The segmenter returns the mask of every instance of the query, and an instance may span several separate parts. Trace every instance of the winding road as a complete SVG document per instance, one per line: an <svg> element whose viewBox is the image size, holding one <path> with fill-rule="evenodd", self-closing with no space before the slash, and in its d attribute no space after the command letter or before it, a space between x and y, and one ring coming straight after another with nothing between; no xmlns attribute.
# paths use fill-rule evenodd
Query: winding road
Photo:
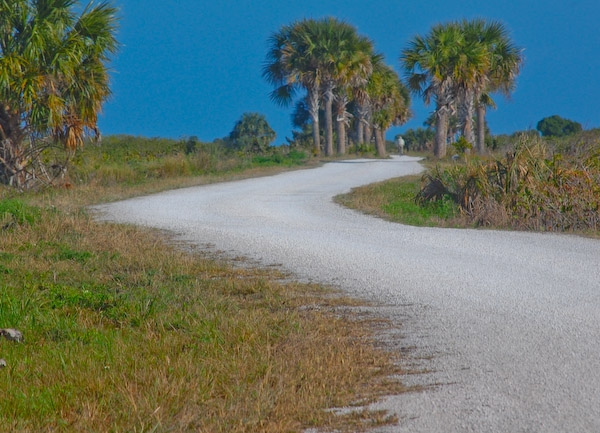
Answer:
<svg viewBox="0 0 600 433"><path fill-rule="evenodd" d="M405 156L386 160L356 160L331 163L315 169L300 170L262 178L183 189L97 206L99 219L138 224L171 230L179 239L216 249L230 256L245 256L266 265L278 264L301 279L338 286L349 294L378 302L382 313L402 326L397 346L411 347L417 364L430 372L409 377L411 384L436 385L427 390L390 397L377 404L398 414L401 423L382 431L410 432L600 432L600 241L575 236L482 230L420 228L391 223L344 208L332 202L332 197L353 187L399 176L418 173L422 170L417 159Z"/></svg>

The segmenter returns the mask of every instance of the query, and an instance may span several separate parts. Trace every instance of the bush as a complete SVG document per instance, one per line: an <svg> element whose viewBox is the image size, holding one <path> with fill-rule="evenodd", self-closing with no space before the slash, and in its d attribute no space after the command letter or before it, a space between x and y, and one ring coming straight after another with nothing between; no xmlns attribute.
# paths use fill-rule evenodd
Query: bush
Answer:
<svg viewBox="0 0 600 433"><path fill-rule="evenodd" d="M523 137L515 149L504 158L489 162L470 160L463 166L459 165L443 170L438 167L432 172L425 175L423 187L418 195L418 202L437 201L449 197L460 206L463 213L472 224L484 226L502 226L520 229L553 231L582 230L598 230L600 226L600 163L597 153L581 158L551 152L545 142L539 138Z"/></svg>
<svg viewBox="0 0 600 433"><path fill-rule="evenodd" d="M571 135L579 132L583 129L580 123L565 119L557 115L552 115L554 116L547 117L539 121L536 128L545 137L561 137Z"/></svg>

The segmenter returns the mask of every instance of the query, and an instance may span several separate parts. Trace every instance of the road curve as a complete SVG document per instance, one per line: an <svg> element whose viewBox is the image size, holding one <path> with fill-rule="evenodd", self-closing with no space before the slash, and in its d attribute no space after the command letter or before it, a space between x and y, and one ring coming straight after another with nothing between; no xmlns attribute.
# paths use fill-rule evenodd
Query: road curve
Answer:
<svg viewBox="0 0 600 433"><path fill-rule="evenodd" d="M401 423L388 431L412 432L600 432L600 241L573 236L496 231L419 228L391 223L334 205L330 198L353 187L393 177L417 173L422 169L415 158L403 157L386 161L361 160L330 163L315 169L288 172L274 176L171 191L95 207L101 219L152 226L173 231L179 239L213 247L233 256L243 255L267 264L280 264L300 278L338 286L348 293L381 302L383 312L402 324L402 345L416 348L414 353L432 373L413 376L414 383L440 384L427 391L387 398L381 405L398 413Z"/></svg>

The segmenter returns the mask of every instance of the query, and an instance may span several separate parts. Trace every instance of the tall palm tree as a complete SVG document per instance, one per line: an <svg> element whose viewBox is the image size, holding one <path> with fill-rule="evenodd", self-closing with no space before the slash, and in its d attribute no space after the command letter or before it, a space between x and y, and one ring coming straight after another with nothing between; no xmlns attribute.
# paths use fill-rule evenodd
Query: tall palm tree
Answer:
<svg viewBox="0 0 600 433"><path fill-rule="evenodd" d="M78 16L75 12L76 3L72 0L8 0L0 2L0 180L23 189L40 179L38 169L44 171L40 157L41 152L49 146L58 143L71 150L82 144L84 135L89 132L98 134L97 125L97 116L102 104L110 94L107 63L111 54L116 51L118 45L114 36L116 28L116 11L107 1L88 5Z"/></svg>
<svg viewBox="0 0 600 433"><path fill-rule="evenodd" d="M487 75L486 85L475 93L475 99L477 118L477 151L481 154L485 153L485 119L487 107L495 108L495 104L491 97L491 93L500 92L508 98L515 87L515 81L524 61L523 50L515 45L512 41L507 30L503 24L498 22L486 22L481 26L479 41L486 49L490 60Z"/></svg>
<svg viewBox="0 0 600 433"><path fill-rule="evenodd" d="M399 125L405 123L409 118L411 114L410 109L410 97L408 89L403 85L399 78L397 73L391 68L383 63L379 63L371 75L366 88L371 106L373 124L375 131L375 137L377 152L380 157L384 157L386 153L385 146L385 134L391 125Z"/></svg>
<svg viewBox="0 0 600 433"><path fill-rule="evenodd" d="M369 128L369 117L371 109L367 87L370 80L370 76L366 81L362 80L354 83L351 87L352 97L354 101L354 114L356 121L356 136L357 144L363 144L366 140L365 135L365 128ZM375 70L380 67L383 61L383 56L378 53L373 53L371 56L371 62L372 70Z"/></svg>
<svg viewBox="0 0 600 433"><path fill-rule="evenodd" d="M488 48L481 40L482 36L486 31L487 23L481 19L464 20L459 23L462 36L460 43L460 50L454 61L453 81L454 82L459 124L462 130L462 135L468 143L474 144L475 140L473 124L473 117L475 113L475 102L489 82L489 77L492 61Z"/></svg>
<svg viewBox="0 0 600 433"><path fill-rule="evenodd" d="M338 91L335 94L336 120L338 144L338 154L344 154L346 145L346 124L348 120L348 115L346 108L353 95L352 89L366 83L373 69L372 61L373 55L373 44L368 38L360 36L354 32L349 35L345 42L346 46L339 57L336 68L336 86Z"/></svg>
<svg viewBox="0 0 600 433"><path fill-rule="evenodd" d="M347 88L353 81L366 79L371 69L370 56L372 49L372 43L366 38L359 36L355 27L347 23L330 17L316 21L312 21L310 29L313 36L315 57L322 73L322 93L324 102L325 138L326 155L333 155L333 105L336 98L336 88L339 99L338 108L344 110L337 118L338 132L342 133L341 140L345 141L345 110L348 95Z"/></svg>
<svg viewBox="0 0 600 433"><path fill-rule="evenodd" d="M453 23L435 25L426 36L415 36L409 43L408 47L403 50L400 60L404 68L411 91L423 97L427 106L434 98L436 105L435 116L436 120L435 125L434 153L436 157L441 158L446 155L448 118L449 114L453 112L453 106L456 96L456 89L454 71L457 59L460 55L463 36L459 24Z"/></svg>
<svg viewBox="0 0 600 433"><path fill-rule="evenodd" d="M263 69L263 76L276 87L271 94L272 100L282 105L289 105L299 87L306 89L306 103L313 126L313 141L315 154L320 154L319 113L320 91L322 83L322 70L315 44L317 22L313 20L303 20L289 25L283 26L269 38L269 49Z"/></svg>

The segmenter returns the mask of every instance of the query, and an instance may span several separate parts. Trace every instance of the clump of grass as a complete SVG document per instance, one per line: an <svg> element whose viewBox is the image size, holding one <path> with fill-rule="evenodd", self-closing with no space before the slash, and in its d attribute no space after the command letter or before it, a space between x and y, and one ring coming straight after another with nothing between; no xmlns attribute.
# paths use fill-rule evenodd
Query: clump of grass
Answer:
<svg viewBox="0 0 600 433"><path fill-rule="evenodd" d="M314 426L358 431L374 423L389 423L394 419L366 411L340 417L324 408L345 406L361 399L402 390L401 384L385 379L395 369L391 355L374 349L370 334L362 323L338 312L344 300L328 296L323 288L276 281L270 272L254 269L237 269L169 247L155 232L129 227L95 223L83 212L23 207L23 221L31 214L40 215L1 234L0 241L0 327L16 327L26 335L24 344L2 344L2 356L9 366L0 371L0 389L5 390L0 407L0 430L25 432L112 431L291 432ZM20 209L20 204L1 202L4 209Z"/></svg>
<svg viewBox="0 0 600 433"><path fill-rule="evenodd" d="M518 229L550 231L597 231L600 225L600 164L597 152L574 156L551 152L543 139L532 137L523 137L514 150L504 158L488 162L468 159L466 164L444 169L438 168L425 175L423 187L418 196L420 203L438 202L450 198L459 206L468 223L479 226L509 227Z"/></svg>
<svg viewBox="0 0 600 433"><path fill-rule="evenodd" d="M395 222L418 226L434 226L445 225L452 226L459 213L458 207L450 200L442 200L421 205L416 202L415 198L421 187L421 178L417 176L408 176L353 189L350 193L338 196L334 199L339 203L345 206L388 219Z"/></svg>
<svg viewBox="0 0 600 433"><path fill-rule="evenodd" d="M37 208L25 204L22 200L16 199L7 199L3 200L0 200L0 230L6 230L16 225L31 224L38 220L40 214Z"/></svg>

